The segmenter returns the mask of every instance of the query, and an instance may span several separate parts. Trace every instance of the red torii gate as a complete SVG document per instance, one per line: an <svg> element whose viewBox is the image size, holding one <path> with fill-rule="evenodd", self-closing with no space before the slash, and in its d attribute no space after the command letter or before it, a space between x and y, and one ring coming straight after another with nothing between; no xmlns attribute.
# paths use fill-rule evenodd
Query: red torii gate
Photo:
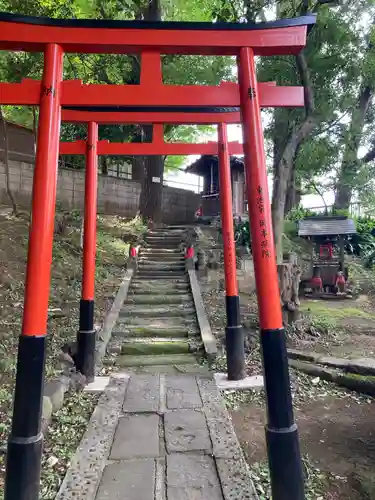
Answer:
<svg viewBox="0 0 375 500"><path fill-rule="evenodd" d="M165 142L164 137L163 124L153 124L153 137L152 142L136 143L125 143L111 142L107 140L97 140L96 145L96 155L113 155L134 156L139 155L144 156L157 155L218 155L219 149L219 142L212 142L200 143ZM88 143L90 143L90 150L92 143L87 135L89 140L80 140L68 142L60 142L59 155L86 155L88 150ZM243 154L243 145L238 142L228 142L227 149L229 155L238 155ZM88 123L93 127L97 127L97 123L93 120Z"/></svg>
<svg viewBox="0 0 375 500"><path fill-rule="evenodd" d="M18 84L0 84L0 104L23 103L40 106L39 129L34 183L22 333L20 338L12 431L8 446L5 500L38 500L40 464L43 438L40 431L41 404L54 217L61 106L167 106L171 113L176 106L220 106L240 106L244 133L244 150L256 280L268 410L267 440L273 496L276 500L301 500L304 496L297 428L294 422L284 333L282 322L267 184L267 179L260 112L262 87L257 83L254 60L255 55L299 54L306 42L307 28L315 23L314 15L253 25L209 23L152 23L132 21L70 20L31 18L9 14L0 14L0 50L43 51L45 56L42 84L25 82ZM62 81L63 52L128 53L142 53L141 85L115 87ZM238 60L239 82L237 89L227 84L215 88L191 87L186 90L161 83L160 53L215 55L236 55ZM241 378L243 369L243 333L240 325L238 291L232 267L226 265L228 326L226 330L228 366L233 368L232 378ZM220 159L223 166L228 159L225 125L219 127ZM223 210L223 226L230 229L229 211ZM89 125L89 140L96 143L96 128ZM227 258L232 255L233 246L226 249ZM96 194L90 189L91 205ZM90 158L96 153L92 143ZM222 186L227 187L223 177Z"/></svg>

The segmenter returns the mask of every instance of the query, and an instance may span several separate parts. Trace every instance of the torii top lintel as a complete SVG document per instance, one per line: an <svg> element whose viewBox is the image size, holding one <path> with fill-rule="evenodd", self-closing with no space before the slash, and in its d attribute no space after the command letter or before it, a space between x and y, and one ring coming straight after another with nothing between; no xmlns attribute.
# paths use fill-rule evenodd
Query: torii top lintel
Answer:
<svg viewBox="0 0 375 500"><path fill-rule="evenodd" d="M239 23L172 22L125 21L85 19L58 19L31 17L16 14L0 13L0 50L35 51L43 51L47 44L52 43L60 45L65 52L94 53L139 53L143 51L154 51L164 54L237 55L242 47L252 47L255 55L271 56L269 55L297 54L305 46L308 29L315 24L316 16L312 15L255 24Z"/></svg>

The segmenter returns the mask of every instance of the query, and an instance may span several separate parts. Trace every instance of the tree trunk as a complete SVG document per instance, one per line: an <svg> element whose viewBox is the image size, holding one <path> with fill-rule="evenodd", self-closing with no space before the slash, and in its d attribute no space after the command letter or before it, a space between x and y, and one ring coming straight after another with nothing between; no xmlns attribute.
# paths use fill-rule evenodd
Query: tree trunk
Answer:
<svg viewBox="0 0 375 500"><path fill-rule="evenodd" d="M4 153L3 157L4 161L6 182L6 191L12 206L12 211L13 215L17 216L18 212L16 202L10 186L10 178L9 155L9 145L7 129L7 125L3 115L1 105L0 107L0 123L4 140Z"/></svg>
<svg viewBox="0 0 375 500"><path fill-rule="evenodd" d="M144 173L141 186L140 205L140 215L145 219L150 219L156 223L160 223L162 216L162 204L163 184L164 158L161 156L150 156L144 159L145 162ZM152 126L144 127L146 141L147 140L152 140Z"/></svg>
<svg viewBox="0 0 375 500"><path fill-rule="evenodd" d="M164 173L164 158L161 156L150 156L145 161L143 178L141 182L140 211L140 215L145 219L150 219L156 223L160 223L162 215L163 171ZM147 7L144 12L144 19L148 21L161 21L161 9L160 0L150 0ZM152 141L152 127L148 126L143 128L143 131L146 142Z"/></svg>
<svg viewBox="0 0 375 500"><path fill-rule="evenodd" d="M286 199L284 211L284 217L295 207L299 206L301 199L301 181L297 178L297 174L296 161L300 147L300 145L298 145L294 155L293 162L288 183L286 195Z"/></svg>
<svg viewBox="0 0 375 500"><path fill-rule="evenodd" d="M101 171L102 175L108 175L108 158L104 156L102 156L100 157Z"/></svg>
<svg viewBox="0 0 375 500"><path fill-rule="evenodd" d="M358 100L358 104L353 111L346 144L341 166L340 172L336 187L336 192L334 205L334 209L345 210L349 209L359 165L358 158L358 151L365 121L367 111L372 98L373 92L371 86L366 86L361 89Z"/></svg>
<svg viewBox="0 0 375 500"><path fill-rule="evenodd" d="M295 165L293 165L291 170L290 177L287 188L286 196L286 200L284 210L284 217L294 208L296 201L296 172Z"/></svg>
<svg viewBox="0 0 375 500"><path fill-rule="evenodd" d="M36 154L37 140L38 122L37 116L37 112L35 106L32 107L33 121L33 126L34 144L34 154Z"/></svg>
<svg viewBox="0 0 375 500"><path fill-rule="evenodd" d="M306 117L289 135L282 153L277 159L274 169L274 180L272 196L272 218L277 261L278 263L282 263L282 244L284 225L284 217L288 184L292 171L298 149L305 138L309 135L316 125L315 119L313 118L314 106L314 99L306 60L303 51L296 58L297 65L301 82L304 88Z"/></svg>
<svg viewBox="0 0 375 500"><path fill-rule="evenodd" d="M289 257L289 261L278 265L278 269L280 293L283 316L283 324L286 326L297 320L299 316L299 307L300 303L298 294L301 276L301 271L297 263L296 256L292 255Z"/></svg>

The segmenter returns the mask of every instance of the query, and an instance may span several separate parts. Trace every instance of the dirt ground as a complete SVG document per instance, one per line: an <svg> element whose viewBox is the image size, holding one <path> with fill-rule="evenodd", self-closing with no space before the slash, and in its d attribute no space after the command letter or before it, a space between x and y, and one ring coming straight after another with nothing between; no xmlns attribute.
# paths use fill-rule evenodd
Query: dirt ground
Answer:
<svg viewBox="0 0 375 500"><path fill-rule="evenodd" d="M375 431L374 418L375 402L370 399L359 402L328 395L319 401L306 402L295 409L295 415L300 435L301 450L303 454L307 454L314 465L324 472L334 474L329 478L325 493L324 500L334 499L347 500L375 500L375 475L373 476L375 464ZM231 412L236 432L250 465L264 460L266 456L264 428L265 414L264 407L256 404L242 404L239 409Z"/></svg>
<svg viewBox="0 0 375 500"><path fill-rule="evenodd" d="M333 384L291 371L295 416L299 428L302 453L311 465L309 474L314 476L307 494L307 500L375 500L375 399L338 388ZM355 300L333 301L301 301L302 320L298 330L288 333L287 345L301 350L325 353L340 357L375 357L375 309L372 297L361 295ZM267 475L264 427L266 413L264 397L262 393L228 395L227 400L235 428L249 463L258 472L261 463ZM259 351L256 298L254 294L240 292L241 309L247 343L247 370L249 374L261 372L261 357ZM204 297L213 330L222 346L225 318L223 276L217 271L203 281L205 293ZM225 359L218 360L218 369L225 369ZM239 277L243 280L243 273L239 272ZM261 498L268 499L267 492ZM256 472L256 478L262 477Z"/></svg>

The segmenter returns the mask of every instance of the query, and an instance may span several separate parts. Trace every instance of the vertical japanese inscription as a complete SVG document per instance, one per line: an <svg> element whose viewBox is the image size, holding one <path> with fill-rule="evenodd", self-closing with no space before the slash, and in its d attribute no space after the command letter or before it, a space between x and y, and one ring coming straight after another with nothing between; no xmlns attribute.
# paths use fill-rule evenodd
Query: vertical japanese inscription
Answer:
<svg viewBox="0 0 375 500"><path fill-rule="evenodd" d="M55 97L55 90L53 86L52 85L48 87L49 86L44 85L42 91L42 95L47 97L50 96Z"/></svg>
<svg viewBox="0 0 375 500"><path fill-rule="evenodd" d="M260 215L259 222L259 229L261 237L261 254L262 258L269 258L271 257L268 237L269 233L264 218L264 213L265 209L264 205L263 190L261 186L257 186L257 191L256 204Z"/></svg>
<svg viewBox="0 0 375 500"><path fill-rule="evenodd" d="M256 92L255 88L251 87L249 87L248 91L248 95L251 101L252 100L256 97Z"/></svg>
<svg viewBox="0 0 375 500"><path fill-rule="evenodd" d="M233 246L231 243L233 236L231 238L231 234L229 230L226 233L226 240L228 243L227 252L229 264L230 265L226 266L227 272L227 276L229 281L232 282L233 278L233 257L234 259L233 250Z"/></svg>

